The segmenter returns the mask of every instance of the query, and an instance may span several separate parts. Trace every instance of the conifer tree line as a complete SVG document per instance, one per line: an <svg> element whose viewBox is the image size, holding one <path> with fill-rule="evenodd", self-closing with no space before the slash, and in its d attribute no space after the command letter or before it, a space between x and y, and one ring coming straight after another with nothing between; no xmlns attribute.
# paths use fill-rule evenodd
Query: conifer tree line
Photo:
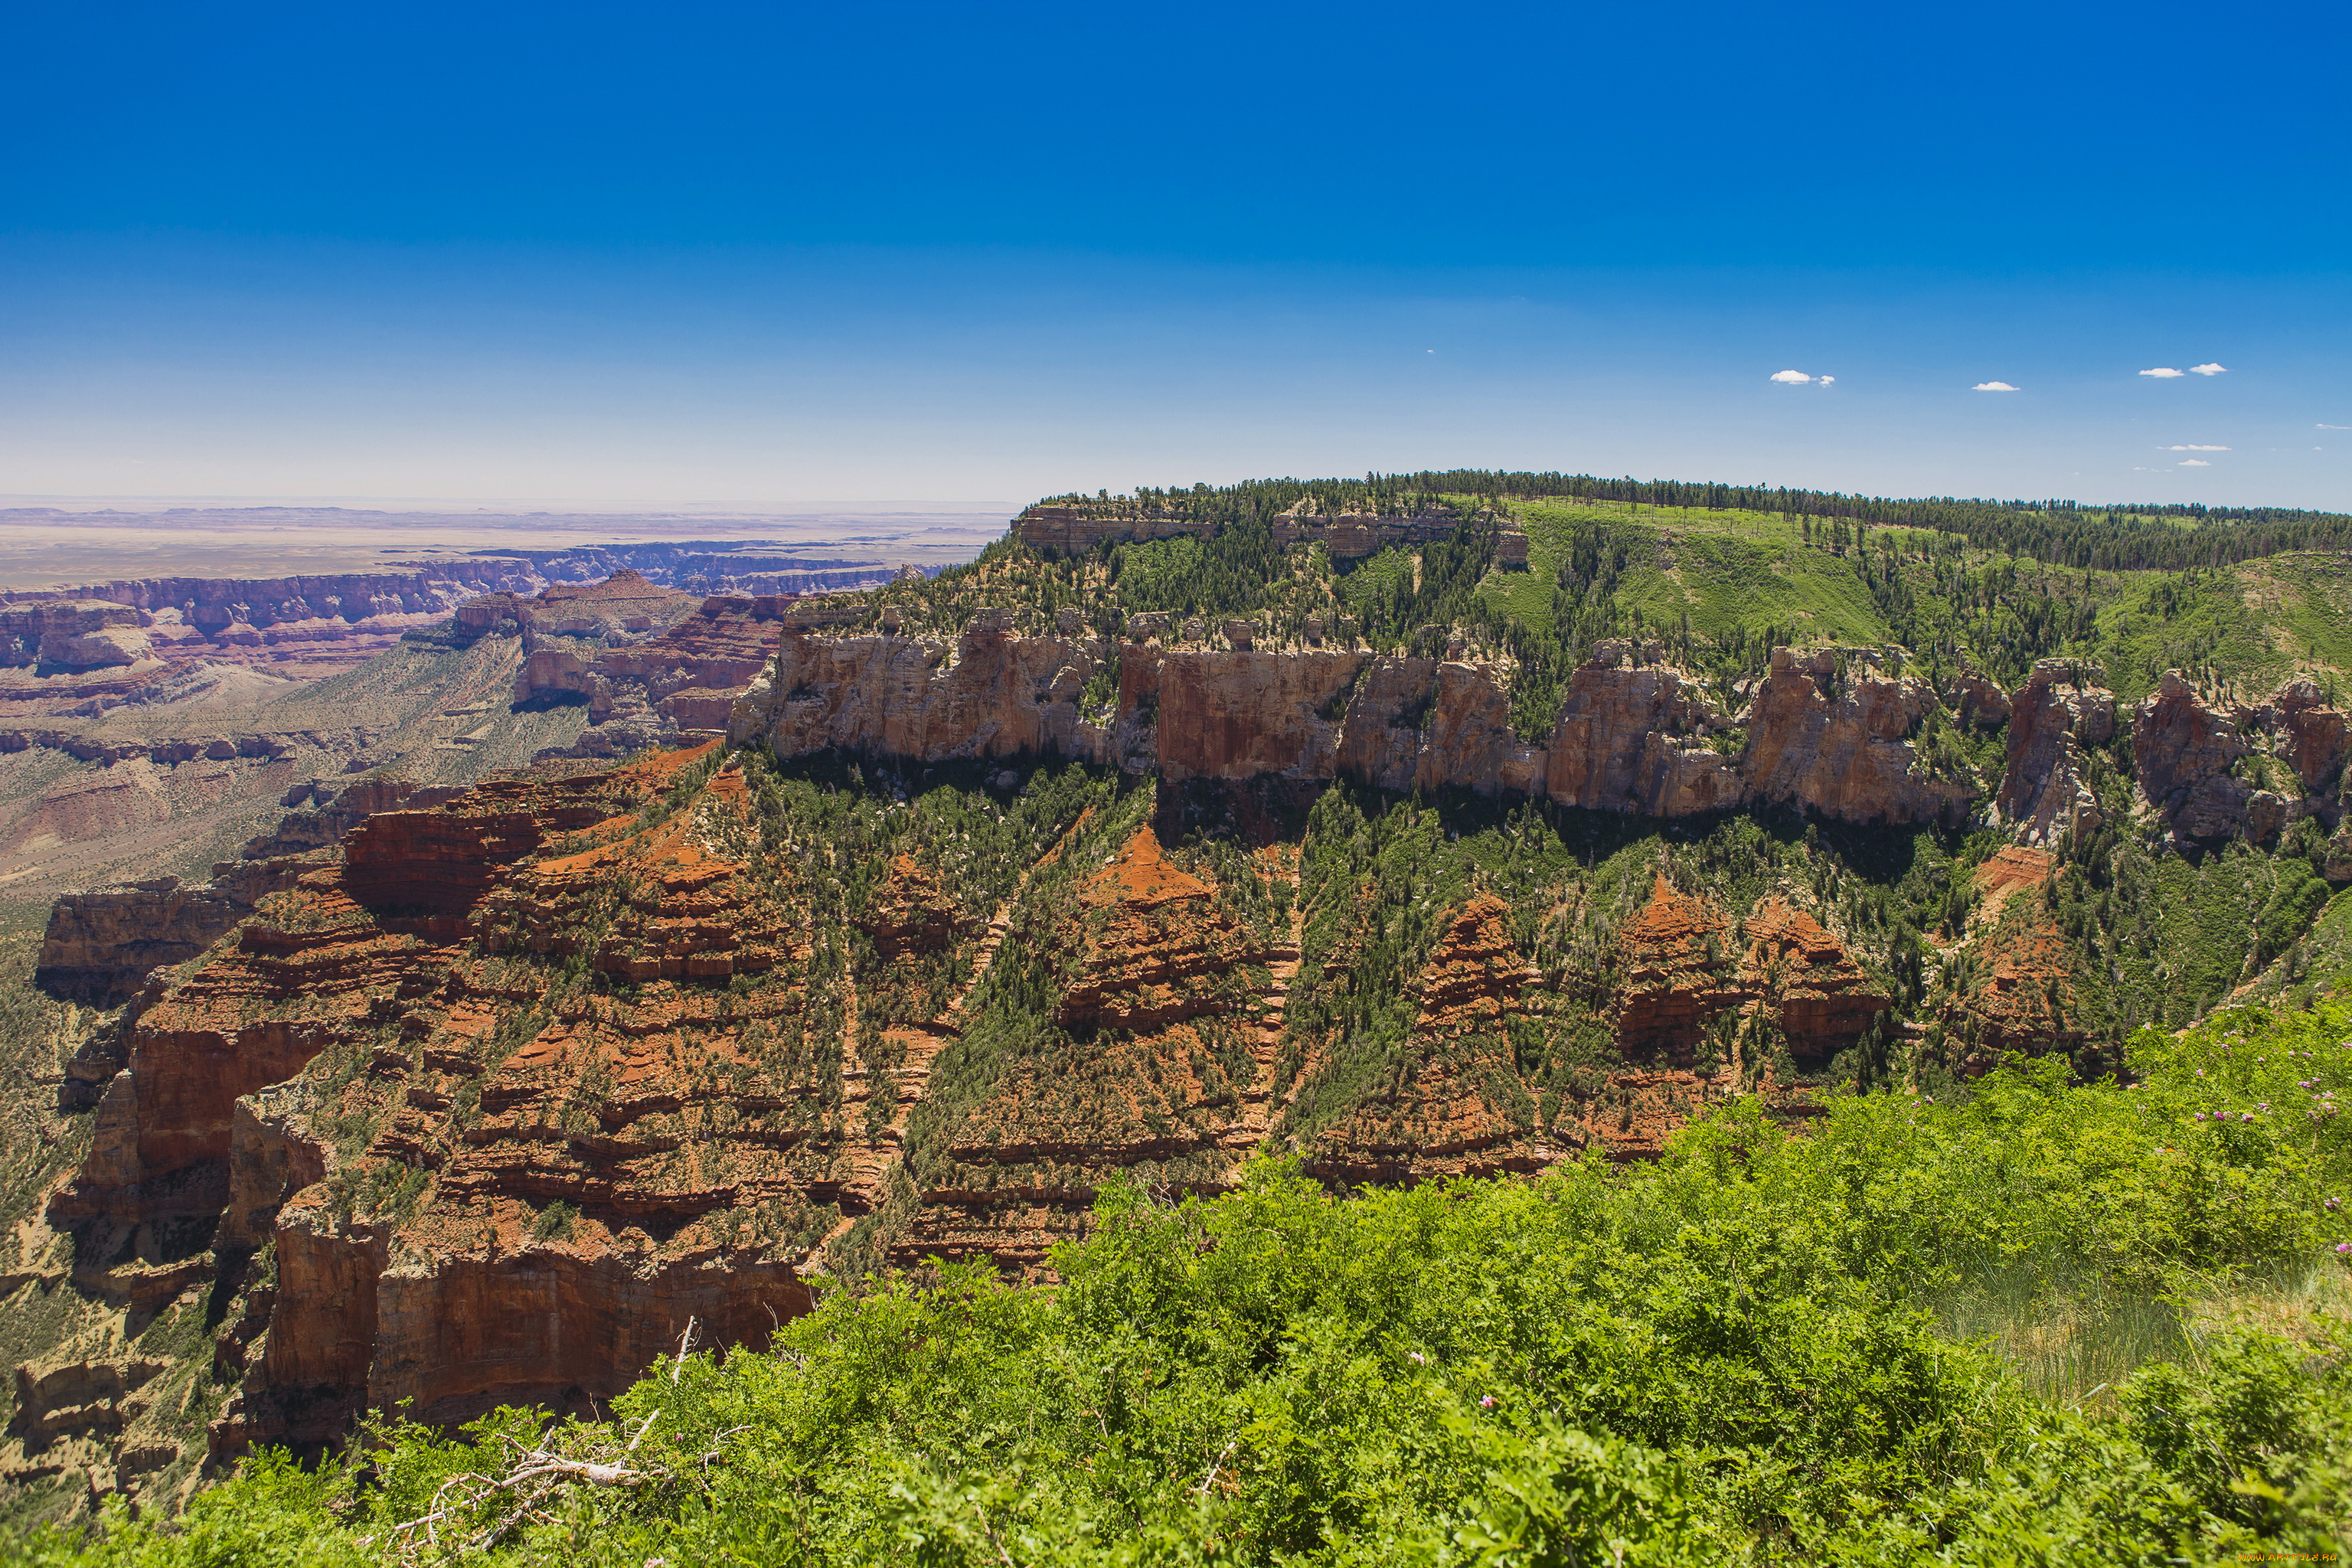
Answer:
<svg viewBox="0 0 2352 1568"><path fill-rule="evenodd" d="M2352 514L2280 508L2210 507L2202 503L2119 502L2091 507L2072 500L1891 499L1798 489L1539 472L1460 469L1395 475L1368 474L1360 479L1262 479L1225 486L1138 487L1131 497L1067 495L1047 498L1045 504L1080 505L1118 515L1172 515L1223 524L1272 517L1311 497L1318 510L1409 515L1435 510L1444 496L1476 496L1500 502L1559 496L1643 506L1748 511L1852 521L1864 535L1870 526L1931 530L1962 537L1969 546L2072 567L2112 571L2220 566L2292 551L2352 549Z"/></svg>

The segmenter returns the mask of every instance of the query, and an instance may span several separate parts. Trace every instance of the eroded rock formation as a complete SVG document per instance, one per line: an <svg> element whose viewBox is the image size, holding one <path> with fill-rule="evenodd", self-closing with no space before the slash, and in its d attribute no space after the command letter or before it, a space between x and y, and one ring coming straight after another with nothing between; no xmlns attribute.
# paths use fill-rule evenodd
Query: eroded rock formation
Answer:
<svg viewBox="0 0 2352 1568"><path fill-rule="evenodd" d="M1989 1070L2009 1054L2076 1053L2089 1037L2083 1009L2081 964L2073 949L2053 922L2043 901L2042 886L2056 870L2056 861L2046 850L2011 845L1978 868L1973 876L1983 899L1970 920L1959 960L1966 981L1951 989L1937 1020L1946 1037L1945 1059L1954 1069L1970 1076Z"/></svg>
<svg viewBox="0 0 2352 1568"><path fill-rule="evenodd" d="M135 666L156 658L152 642L141 629L138 611L103 600L62 599L0 609L0 667L37 667L46 670L79 672L100 668Z"/></svg>
<svg viewBox="0 0 2352 1568"><path fill-rule="evenodd" d="M1747 918L1744 928L1746 948L1739 972L1739 987L1754 1000L1753 1016L1771 1023L1787 1040L1792 1056L1801 1064L1824 1062L1858 1043L1893 998L1857 964L1843 944L1809 912L1780 896L1768 896Z"/></svg>
<svg viewBox="0 0 2352 1568"><path fill-rule="evenodd" d="M316 800L319 809L298 809L281 819L276 830L246 842L236 860L215 863L210 884L186 885L170 875L63 896L52 907L35 973L35 983L51 994L100 1005L116 1004L141 989L151 971L194 958L250 914L263 897L292 887L302 873L332 863L341 838L370 816L405 804L430 806L463 792L450 786L421 786L404 779L371 775L337 791L309 782L289 789L282 804L299 808Z"/></svg>
<svg viewBox="0 0 2352 1568"><path fill-rule="evenodd" d="M1080 715L1077 700L1110 649L1087 637L1016 637L982 615L954 643L887 634L827 638L798 625L784 626L772 685L739 709L735 730L761 734L779 756L795 756L830 748L924 762L1037 753L1098 761L1108 746L1107 733Z"/></svg>
<svg viewBox="0 0 2352 1568"><path fill-rule="evenodd" d="M1693 678L1653 657L1653 649L1628 642L1603 642L1574 674L1543 760L1542 788L1562 805L1671 817L1735 807L1748 793L1735 759L1709 742L1729 728L1729 720Z"/></svg>
<svg viewBox="0 0 2352 1568"><path fill-rule="evenodd" d="M275 1240L278 1283L267 1329L247 1343L248 1382L224 1437L334 1438L360 1399L454 1409L500 1396L615 1392L693 1317L738 1342L803 1306L793 1239L832 1225L844 1192L836 1140L810 1122L807 992L780 984L741 1003L725 987L664 983L754 973L806 951L773 879L749 879L740 775L715 781L692 811L653 822L633 813L699 758L690 752L617 773L490 785L433 810L381 813L364 821L343 864L309 871L197 973L144 1010L100 1115L100 1149L50 1212L62 1222L221 1216L230 1238ZM513 993L514 951L564 953L644 987L639 1006Z"/></svg>
<svg viewBox="0 0 2352 1568"><path fill-rule="evenodd" d="M1212 1193L1231 1184L1243 1154L1266 1135L1279 996L1269 1010L1267 990L1297 962L1286 931L1249 913L1229 889L1171 862L1150 826L1140 827L1076 886L1075 908L1026 911L1010 935L1020 952L997 956L1054 975L1055 1023L1069 1033L1066 1048L1013 1053L983 1098L953 1123L944 1157L920 1183L919 1205L889 1250L893 1258L912 1265L927 1256L990 1256L1004 1266L1031 1270L1107 1175L1124 1169L1173 1189Z"/></svg>
<svg viewBox="0 0 2352 1568"><path fill-rule="evenodd" d="M1799 1063L1819 1065L1857 1043L1893 1000L1814 915L1782 894L1767 895L1737 921L1706 898L1678 891L1660 874L1647 905L1619 934L1621 963L1616 1022L1620 1049L1628 1061L1715 1071L1763 1037L1759 1031L1777 1031Z"/></svg>
<svg viewBox="0 0 2352 1568"><path fill-rule="evenodd" d="M2231 776L2231 768L2249 749L2239 731L2246 715L2204 704L2179 671L2167 670L2157 692L2137 706L2131 736L2137 783L2145 805L2163 817L2179 837L2209 838L2232 834L2242 823L2252 787Z"/></svg>
<svg viewBox="0 0 2352 1568"><path fill-rule="evenodd" d="M921 762L1028 752L1110 763L1171 778L1347 778L1389 789L1547 795L1565 805L1666 817L1732 809L1758 793L1854 822L1920 822L1949 816L1970 798L1968 785L1932 777L1908 736L1936 700L1922 682L1886 677L1858 657L1856 679L1839 687L1834 652L1780 653L1749 710L1744 754L1721 749L1736 726L1691 674L1664 664L1657 646L1603 641L1574 676L1545 745L1521 741L1513 723L1510 664L1495 658L1413 657L1315 647L1277 650L1193 647L1186 631L1141 616L1128 645L1074 636L1020 637L983 613L955 644L889 634L830 637L787 627L774 683L736 706L733 738L764 740L784 757L833 748ZM1117 669L1115 706L1082 713L1080 696Z"/></svg>
<svg viewBox="0 0 2352 1568"><path fill-rule="evenodd" d="M1702 1056L1702 1042L1711 1023L1748 998L1735 973L1734 938L1728 919L1704 900L1679 892L1660 874L1646 906L1619 932L1620 967L1616 1029L1620 1048L1629 1061L1688 1066Z"/></svg>
<svg viewBox="0 0 2352 1568"><path fill-rule="evenodd" d="M1974 793L1966 784L1932 776L1910 737L1937 701L1931 689L1915 677L1892 675L1874 650L1776 648L1748 712L1748 745L1741 766L1749 788L1767 800L1798 802L1831 817L1854 822L1914 823L1949 818Z"/></svg>
<svg viewBox="0 0 2352 1568"><path fill-rule="evenodd" d="M2026 844L2053 845L2067 835L2094 831L2104 822L2090 780L2089 748L2104 745L2114 736L2116 712L2114 694L2098 684L2098 671L2074 660L2041 660L2010 707L2006 771L1994 805L1997 818L2011 826Z"/></svg>
<svg viewBox="0 0 2352 1568"><path fill-rule="evenodd" d="M1492 896L1479 896L1449 911L1433 950L1406 991L1413 1013L1411 1029L1391 1068L1355 1096L1343 1115L1308 1134L1308 1166L1328 1177L1360 1181L1535 1169L1556 1156L1538 1123L1538 1104L1519 1073L1509 1026L1527 1013L1522 994L1539 978L1511 933L1509 908Z"/></svg>

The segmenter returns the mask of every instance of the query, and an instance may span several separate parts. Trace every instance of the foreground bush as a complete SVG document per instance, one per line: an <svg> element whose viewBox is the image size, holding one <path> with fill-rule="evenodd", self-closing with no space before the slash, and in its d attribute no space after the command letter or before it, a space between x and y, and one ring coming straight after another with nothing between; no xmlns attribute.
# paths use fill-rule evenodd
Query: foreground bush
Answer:
<svg viewBox="0 0 2352 1568"><path fill-rule="evenodd" d="M265 1455L167 1525L113 1519L93 1543L50 1537L17 1547L24 1562L116 1564L341 1563L492 1557L571 1563L2159 1563L2352 1550L2352 1376L2341 1351L2352 1163L2333 1094L2352 1094L2352 1009L2229 1016L2179 1040L2147 1034L2135 1047L2136 1087L2069 1087L2055 1066L1996 1073L1958 1106L1888 1095L1844 1099L1798 1136L1743 1103L1685 1131L1658 1165L1620 1173L1596 1162L1544 1175L1335 1197L1280 1163L1257 1166L1244 1190L1207 1203L1108 1192L1094 1237L1060 1253L1057 1289L1009 1288L975 1265L828 1299L761 1352L664 1363L601 1424L500 1412L453 1439L394 1424L362 1457L312 1472Z"/></svg>

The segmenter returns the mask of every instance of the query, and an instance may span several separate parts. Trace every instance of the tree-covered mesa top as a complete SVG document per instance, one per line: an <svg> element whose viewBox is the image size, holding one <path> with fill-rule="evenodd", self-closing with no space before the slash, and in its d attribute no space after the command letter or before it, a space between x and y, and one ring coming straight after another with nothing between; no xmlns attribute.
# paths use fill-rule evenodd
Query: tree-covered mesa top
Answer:
<svg viewBox="0 0 2352 1568"><path fill-rule="evenodd" d="M1453 498L1500 511L1515 502L1565 499L1683 511L1702 510L1849 521L1870 526L1930 530L1959 535L1972 546L2062 565L2115 571L2221 564L2296 550L2339 549L2352 542L2352 514L2293 509L2210 507L2202 503L2122 502L2090 507L2075 501L1936 498L1890 499L1789 488L1564 474L1459 469L1347 479L1264 479L1220 487L1139 487L1129 496L1068 494L1042 500L1040 507L1070 509L1096 518L1173 519L1218 527L1269 517L1307 502L1326 513L1413 514Z"/></svg>
<svg viewBox="0 0 2352 1568"><path fill-rule="evenodd" d="M2126 701L2151 692L2167 668L2219 690L2254 694L2296 673L2352 668L2352 617L2343 613L2352 515L2265 509L1864 498L1802 490L1466 470L1344 479L1280 479L1047 498L972 563L807 612L811 623L952 637L987 611L1011 631L1122 637L1153 615L1163 636L1265 647L1329 646L1437 654L1450 643L1516 664L1514 707L1528 735L1540 729L1566 676L1602 637L1661 638L1677 665L1730 682L1762 670L1772 647L1830 644L1905 649L1938 685L1965 665L2005 687L2020 685L2038 659L2064 656L2097 663Z"/></svg>

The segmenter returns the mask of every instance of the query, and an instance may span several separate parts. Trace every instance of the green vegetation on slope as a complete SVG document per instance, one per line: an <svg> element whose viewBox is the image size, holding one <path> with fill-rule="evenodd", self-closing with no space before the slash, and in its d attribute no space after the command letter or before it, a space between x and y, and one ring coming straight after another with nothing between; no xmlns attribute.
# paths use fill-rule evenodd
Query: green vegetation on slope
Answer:
<svg viewBox="0 0 2352 1568"><path fill-rule="evenodd" d="M1251 618L1275 644L1297 643L1316 626L1343 646L1431 653L1421 628L1449 626L1515 660L1514 723L1530 741L1545 735L1569 673L1599 638L1631 635L1663 640L1676 662L1729 683L1760 670L1772 646L1827 642L1903 646L1938 686L1965 663L2013 689L2039 658L2071 656L2100 664L2125 701L2146 696L2167 668L2182 668L2209 688L2251 699L2306 669L2331 682L2352 665L2352 564L2326 551L2352 546L2352 521L2328 514L2094 512L2054 503L1860 502L1794 493L1469 472L1370 480L1263 481L1070 502L1110 519L1175 516L1215 529L1206 536L1102 543L1082 559L1042 558L1007 536L971 565L862 598L859 618L869 624L895 609L907 630L953 636L980 609L1010 609L1024 630L1045 631L1067 609L1095 634L1118 634L1138 612L1201 618L1211 636L1226 616ZM1307 498L1321 510L1447 508L1462 521L1451 538L1341 563L1312 544L1276 547L1271 520ZM1523 529L1529 542L1527 571L1496 565L1492 542L1501 526Z"/></svg>
<svg viewBox="0 0 2352 1568"><path fill-rule="evenodd" d="M454 1439L394 1423L367 1453L308 1473L265 1455L164 1528L111 1516L102 1541L27 1540L16 1560L47 1564L439 1562L998 1564L1231 1563L2219 1563L2246 1552L2352 1551L2352 1383L2342 1241L2352 1143L2335 1103L2352 1091L2352 1008L2231 1014L2178 1039L2146 1032L2134 1044L2139 1085L2069 1087L2057 1066L1996 1073L1962 1106L1888 1094L1842 1099L1802 1137L1738 1104L1685 1131L1658 1164L1618 1171L1594 1161L1531 1181L1458 1182L1339 1198L1273 1164L1225 1198L1166 1205L1127 1186L1105 1192L1092 1239L1057 1250L1058 1286L1008 1288L977 1267L828 1299L762 1352L664 1363L602 1422L501 1412ZM555 1468L492 1489L539 1463L614 1465L608 1486Z"/></svg>

